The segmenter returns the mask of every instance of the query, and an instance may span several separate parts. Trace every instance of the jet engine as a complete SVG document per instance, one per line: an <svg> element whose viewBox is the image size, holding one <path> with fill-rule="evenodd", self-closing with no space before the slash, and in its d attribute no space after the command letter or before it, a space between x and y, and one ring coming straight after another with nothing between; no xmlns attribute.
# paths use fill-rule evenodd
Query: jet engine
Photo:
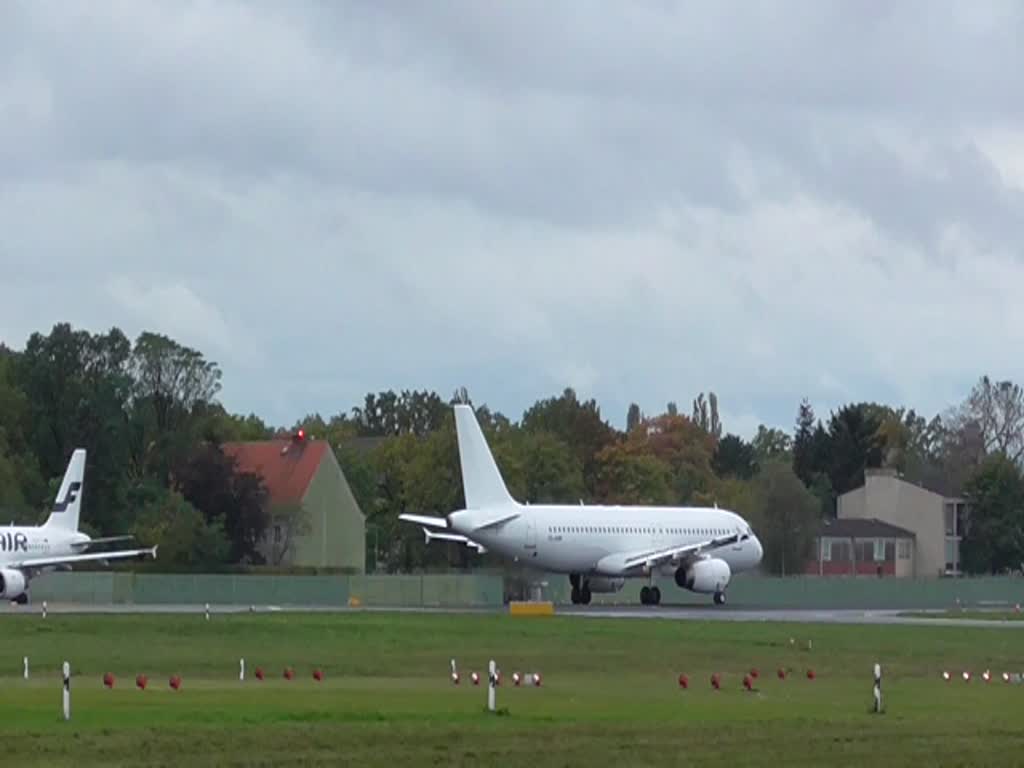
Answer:
<svg viewBox="0 0 1024 768"><path fill-rule="evenodd" d="M719 593L724 592L731 578L731 570L727 562L721 559L712 558L695 562L688 566L679 568L675 574L675 580L678 586L697 593Z"/></svg>
<svg viewBox="0 0 1024 768"><path fill-rule="evenodd" d="M21 571L14 569L4 568L0 570L0 597L7 599L14 599L24 594L26 587L26 580L24 575Z"/></svg>
<svg viewBox="0 0 1024 768"><path fill-rule="evenodd" d="M587 585L592 593L611 593L620 591L624 585L625 578L599 577L592 577L587 580Z"/></svg>

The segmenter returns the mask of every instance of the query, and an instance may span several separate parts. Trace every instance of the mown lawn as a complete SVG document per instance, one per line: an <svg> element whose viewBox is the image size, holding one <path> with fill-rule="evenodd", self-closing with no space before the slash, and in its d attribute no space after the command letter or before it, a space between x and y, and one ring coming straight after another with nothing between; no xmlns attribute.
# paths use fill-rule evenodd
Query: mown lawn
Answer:
<svg viewBox="0 0 1024 768"><path fill-rule="evenodd" d="M417 765L679 765L696 760L728 765L987 765L1024 765L1024 686L999 681L1002 671L1024 672L1024 634L1006 629L663 621L355 613L190 616L0 616L0 731L5 765L339 765L380 766ZM503 716L485 713L486 689L469 684L470 671L483 672L493 656L505 675L497 697ZM73 720L60 719L60 663L66 658L73 666ZM872 666L877 659L884 666L885 715L870 715ZM541 688L511 686L513 671L542 673ZM971 683L942 681L941 670L975 672ZM753 694L742 689L742 675L755 666L760 672ZM452 656L463 673L456 687L447 677ZM143 692L133 686L136 673L147 673L150 687ZM31 680L21 680L22 656L30 655ZM713 671L722 674L722 691L713 691L708 682ZM246 658L248 680L238 681L238 658ZM117 676L113 691L101 685L105 671ZM171 674L182 675L181 691L168 688ZM998 682L984 684L979 674L988 667ZM252 678L257 664L267 673L263 683ZM687 673L691 687L683 692L676 680ZM282 679L284 666L294 667L295 680ZM313 668L324 670L323 683L312 679ZM784 682L775 677L780 666L788 672Z"/></svg>

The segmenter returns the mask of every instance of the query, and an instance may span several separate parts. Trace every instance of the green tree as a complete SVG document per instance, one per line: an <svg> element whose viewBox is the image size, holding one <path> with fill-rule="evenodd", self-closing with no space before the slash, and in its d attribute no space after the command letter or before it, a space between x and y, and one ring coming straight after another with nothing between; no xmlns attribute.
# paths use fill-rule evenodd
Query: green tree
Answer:
<svg viewBox="0 0 1024 768"><path fill-rule="evenodd" d="M812 405L805 398L800 404L792 447L794 472L808 488L812 484L814 476L821 468L816 466L815 443L815 416Z"/></svg>
<svg viewBox="0 0 1024 768"><path fill-rule="evenodd" d="M266 488L258 475L239 471L235 459L227 455L217 445L203 444L196 447L185 461L180 463L173 473L174 482L173 489L192 505L201 511L210 523L220 519L231 546L230 558L233 563L245 562L262 563L265 559L259 549L269 525L269 500Z"/></svg>
<svg viewBox="0 0 1024 768"><path fill-rule="evenodd" d="M0 509L8 519L0 522L34 523L37 511L45 489L35 457L31 450L28 437L29 427L29 405L28 398L15 381L17 355L0 344Z"/></svg>
<svg viewBox="0 0 1024 768"><path fill-rule="evenodd" d="M791 458L792 442L790 436L780 429L769 428L762 424L758 426L758 431L752 441L755 455L759 464L774 460L782 460Z"/></svg>
<svg viewBox="0 0 1024 768"><path fill-rule="evenodd" d="M508 433L493 445L494 454L511 493L520 501L532 503L575 503L586 495L581 464L576 454L559 438L551 433L515 430Z"/></svg>
<svg viewBox="0 0 1024 768"><path fill-rule="evenodd" d="M773 574L785 575L803 572L806 561L811 557L820 519L819 502L794 473L790 461L777 461L765 463L755 482L754 510L751 520L764 548L764 567Z"/></svg>
<svg viewBox="0 0 1024 768"><path fill-rule="evenodd" d="M358 426L360 436L390 436L406 434L425 435L440 428L450 411L449 407L436 392L403 390L400 394L390 390L385 392L366 394L363 407L353 408L353 419Z"/></svg>
<svg viewBox="0 0 1024 768"><path fill-rule="evenodd" d="M707 397L702 393L694 400L692 421L716 440L720 438L722 433L722 427L718 410L718 400L715 392L710 392Z"/></svg>
<svg viewBox="0 0 1024 768"><path fill-rule="evenodd" d="M228 412L218 403L206 405L198 429L200 439L219 444L230 442L250 442L267 440L273 437L275 431L253 412L245 416Z"/></svg>
<svg viewBox="0 0 1024 768"><path fill-rule="evenodd" d="M626 426L626 432L629 433L636 429L640 424L644 417L639 405L633 402L629 407L627 415Z"/></svg>
<svg viewBox="0 0 1024 768"><path fill-rule="evenodd" d="M866 468L882 467L884 444L879 431L886 412L875 404L859 403L846 405L830 416L829 429L831 462L829 476L835 492L840 495L856 488L864 483L864 473Z"/></svg>
<svg viewBox="0 0 1024 768"><path fill-rule="evenodd" d="M1000 452L992 455L983 462L976 473L966 485L965 492L972 506L966 534L963 540L961 553L964 569L971 573L998 573L1008 570L1024 569L1024 481L1019 464Z"/></svg>
<svg viewBox="0 0 1024 768"><path fill-rule="evenodd" d="M625 444L633 452L650 454L661 460L671 471L675 499L680 503L699 503L713 485L714 475L711 465L715 442L710 434L685 416L666 414L644 422L640 429L626 437Z"/></svg>
<svg viewBox="0 0 1024 768"><path fill-rule="evenodd" d="M223 518L218 516L208 520L202 513L191 505L179 494L160 489L147 503L138 516L131 529L137 540L145 544L159 544L159 559L156 566L162 569L216 570L224 565L230 557L231 545L224 531Z"/></svg>
<svg viewBox="0 0 1024 768"><path fill-rule="evenodd" d="M123 471L128 454L125 425L127 403L130 397L130 379L128 375L129 341L117 328L97 336L60 322L46 336L34 332L16 361L17 386L27 397L29 431L27 437L43 480L62 477L74 448L88 447L87 470L89 492L83 497L83 518L101 531L115 531L127 521L118 516L124 511L123 497L126 481ZM33 498L33 507L48 503L53 498Z"/></svg>
<svg viewBox="0 0 1024 768"><path fill-rule="evenodd" d="M596 494L600 501L608 504L668 506L675 502L672 479L672 470L666 463L655 456L632 450L623 443L606 446L597 456Z"/></svg>
<svg viewBox="0 0 1024 768"><path fill-rule="evenodd" d="M540 400L524 413L521 426L528 431L553 433L574 451L583 468L584 482L591 492L595 487L597 471L597 454L616 439L616 431L602 419L600 409L595 400L579 401L574 390L567 387L560 397Z"/></svg>
<svg viewBox="0 0 1024 768"><path fill-rule="evenodd" d="M170 469L187 457L209 423L208 416L215 413L216 397L220 390L221 371L215 362L207 360L200 352L159 334L143 332L134 343L129 364L132 379L131 448L131 470L135 478L153 474L168 482Z"/></svg>
<svg viewBox="0 0 1024 768"><path fill-rule="evenodd" d="M757 472L757 462L756 453L752 444L748 443L738 436L733 434L728 434L718 443L712 463L713 470L720 478L735 477L741 479L750 479Z"/></svg>

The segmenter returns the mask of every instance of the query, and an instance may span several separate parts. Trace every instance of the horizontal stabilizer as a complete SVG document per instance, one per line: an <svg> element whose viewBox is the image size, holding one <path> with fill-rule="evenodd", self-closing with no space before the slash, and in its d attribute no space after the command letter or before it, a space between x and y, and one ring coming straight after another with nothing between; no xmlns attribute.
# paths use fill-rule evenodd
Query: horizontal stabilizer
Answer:
<svg viewBox="0 0 1024 768"><path fill-rule="evenodd" d="M462 543L469 547L476 549L480 553L486 552L486 549L481 545L462 535L445 533L436 533L426 528L422 528L428 544L433 540L441 540Z"/></svg>
<svg viewBox="0 0 1024 768"><path fill-rule="evenodd" d="M443 529L448 527L446 518L411 514L400 514L399 519L404 521L432 527L441 528Z"/></svg>

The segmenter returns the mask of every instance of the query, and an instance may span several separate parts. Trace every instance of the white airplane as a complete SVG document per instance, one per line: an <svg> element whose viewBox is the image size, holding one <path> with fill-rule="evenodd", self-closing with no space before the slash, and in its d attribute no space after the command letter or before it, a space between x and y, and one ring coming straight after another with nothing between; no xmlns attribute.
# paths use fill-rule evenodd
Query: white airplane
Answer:
<svg viewBox="0 0 1024 768"><path fill-rule="evenodd" d="M48 570L68 570L76 563L117 559L156 557L157 547L145 549L85 553L86 549L94 545L130 539L131 535L94 539L78 530L86 455L85 449L78 449L73 452L54 505L48 518L42 526L14 526L0 527L0 597L23 604L28 602L28 583L32 577Z"/></svg>
<svg viewBox="0 0 1024 768"><path fill-rule="evenodd" d="M627 578L653 579L654 574L673 575L679 586L698 593L714 595L714 603L723 605L731 574L755 568L764 556L762 546L749 524L739 514L719 508L580 505L524 505L511 498L470 405L455 405L456 425L466 507L441 518L403 513L399 518L422 526L428 542L435 539L460 542L481 552L490 550L533 568L569 575L573 604L589 604L593 592L619 592ZM642 605L657 605L661 598L659 587L644 585L639 593Z"/></svg>

